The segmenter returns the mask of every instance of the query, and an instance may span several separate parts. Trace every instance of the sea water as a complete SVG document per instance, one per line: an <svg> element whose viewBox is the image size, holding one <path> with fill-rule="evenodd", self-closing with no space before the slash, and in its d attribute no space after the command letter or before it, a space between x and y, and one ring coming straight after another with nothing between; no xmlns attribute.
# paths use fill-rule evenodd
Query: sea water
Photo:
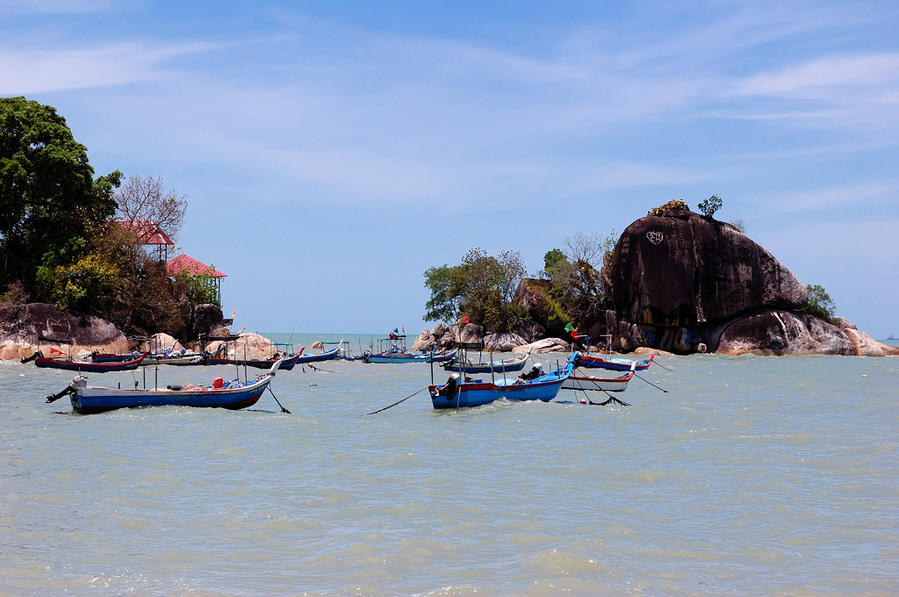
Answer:
<svg viewBox="0 0 899 597"><path fill-rule="evenodd" d="M554 402L506 402L460 411L434 411L424 388L431 380L430 365L328 361L278 374L271 387L289 414L284 414L267 392L255 407L242 411L169 407L117 411L91 416L73 415L67 399L47 405L42 398L65 387L73 374L10 362L0 364L0 594L143 595L589 595L630 593L658 595L893 594L899 592L899 464L897 457L899 358L694 356L660 358L619 396L631 405L583 405L584 396L563 390ZM146 370L150 386L244 375L236 367L162 367ZM129 387L145 373L93 374L91 384ZM535 356L550 365L566 357L560 354ZM412 395L409 399L376 415L365 414ZM367 337L355 337L354 352L365 349Z"/></svg>

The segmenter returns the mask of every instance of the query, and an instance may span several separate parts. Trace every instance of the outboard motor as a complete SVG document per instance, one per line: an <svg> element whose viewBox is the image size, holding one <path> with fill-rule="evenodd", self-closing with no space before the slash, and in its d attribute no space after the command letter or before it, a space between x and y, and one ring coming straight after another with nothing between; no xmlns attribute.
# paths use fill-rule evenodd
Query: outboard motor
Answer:
<svg viewBox="0 0 899 597"><path fill-rule="evenodd" d="M519 379L525 380L525 381L534 379L543 375L544 374L543 367L542 363L536 363L528 372L519 376Z"/></svg>

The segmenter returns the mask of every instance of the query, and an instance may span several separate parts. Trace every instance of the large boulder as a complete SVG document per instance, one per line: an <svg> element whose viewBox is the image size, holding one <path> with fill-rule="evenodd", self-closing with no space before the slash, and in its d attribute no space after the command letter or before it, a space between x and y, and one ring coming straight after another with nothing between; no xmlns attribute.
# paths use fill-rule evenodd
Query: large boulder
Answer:
<svg viewBox="0 0 899 597"><path fill-rule="evenodd" d="M172 336L166 333L161 332L152 335L146 340L141 342L138 348L141 352L146 351L150 351L154 352L158 351L171 350L174 352L178 352L186 348Z"/></svg>
<svg viewBox="0 0 899 597"><path fill-rule="evenodd" d="M664 216L649 216L639 219L626 228L616 245L610 265L609 277L612 288L612 300L619 317L636 323L657 326L678 326L691 329L708 322L725 320L764 309L796 309L805 304L807 297L805 288L794 275L767 251L731 225L688 212L674 212Z"/></svg>
<svg viewBox="0 0 899 597"><path fill-rule="evenodd" d="M511 333L495 333L484 336L484 350L496 352L512 352L515 348L526 344L525 340L517 334Z"/></svg>
<svg viewBox="0 0 899 597"><path fill-rule="evenodd" d="M571 343L560 338L547 338L528 344L520 345L513 348L512 352L521 353L531 352L535 354L553 353L558 352L562 353L571 351Z"/></svg>
<svg viewBox="0 0 899 597"><path fill-rule="evenodd" d="M211 304L199 304L194 307L192 329L192 337L196 338L201 335L218 336L228 335L229 333L223 323L224 319L221 309L215 305Z"/></svg>
<svg viewBox="0 0 899 597"><path fill-rule="evenodd" d="M47 356L58 354L81 355L94 351L120 353L128 352L128 342L123 332L110 322L94 316L63 311L52 305L40 303L29 303L0 309L0 359L17 359L29 356L39 349ZM59 342L40 338L52 338L71 342Z"/></svg>
<svg viewBox="0 0 899 597"><path fill-rule="evenodd" d="M816 317L783 311L770 311L735 320L722 331L717 349L717 353L734 354L750 353L768 355L801 354L825 354L871 356L899 355L899 348L882 344L861 332L848 320L838 318L835 323L826 322Z"/></svg>

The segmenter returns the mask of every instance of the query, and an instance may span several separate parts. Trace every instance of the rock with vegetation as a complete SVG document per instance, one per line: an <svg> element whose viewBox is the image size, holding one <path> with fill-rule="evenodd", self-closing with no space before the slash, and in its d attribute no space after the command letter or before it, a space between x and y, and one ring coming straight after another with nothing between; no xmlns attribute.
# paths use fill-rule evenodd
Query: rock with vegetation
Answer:
<svg viewBox="0 0 899 597"><path fill-rule="evenodd" d="M94 351L118 353L128 352L129 346L125 335L112 323L94 316L63 311L52 305L40 302L0 308L0 358L7 360L31 356L39 348L45 356L71 355L78 356ZM71 343L40 339L41 337L68 340Z"/></svg>
<svg viewBox="0 0 899 597"><path fill-rule="evenodd" d="M705 217L689 211L683 202L669 202L628 226L617 243L605 281L615 309L607 313L606 329L613 337L613 345L620 350L630 351L642 345L683 353L703 351L737 354L749 352L757 354L889 354L891 350L834 317L833 301L820 285L803 286L790 271L768 252L730 224L714 220L711 216L720 206L720 200L704 205Z"/></svg>

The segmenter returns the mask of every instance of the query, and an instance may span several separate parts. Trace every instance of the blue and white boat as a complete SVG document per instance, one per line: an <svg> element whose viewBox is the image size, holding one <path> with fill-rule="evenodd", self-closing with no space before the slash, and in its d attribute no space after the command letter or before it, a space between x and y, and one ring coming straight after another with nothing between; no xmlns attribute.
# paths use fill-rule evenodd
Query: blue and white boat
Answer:
<svg viewBox="0 0 899 597"><path fill-rule="evenodd" d="M444 386L432 385L428 387L434 409L460 408L484 405L500 399L515 400L540 400L546 402L553 400L557 395L563 384L571 375L573 370L580 358L580 353L576 352L570 356L566 365L550 372L528 379L524 376L513 378L494 379L490 381L479 379L463 378L461 382L458 374L453 374Z"/></svg>
<svg viewBox="0 0 899 597"><path fill-rule="evenodd" d="M278 359L269 370L254 381L242 384L239 380L227 381L220 378L208 386L193 384L150 389L129 389L94 387L87 385L87 379L83 376L76 376L67 388L55 395L48 396L46 402L52 402L66 395L70 395L73 409L78 414L93 414L123 408L134 408L154 406L180 406L225 408L234 410L248 407L255 404L270 384L282 362Z"/></svg>

